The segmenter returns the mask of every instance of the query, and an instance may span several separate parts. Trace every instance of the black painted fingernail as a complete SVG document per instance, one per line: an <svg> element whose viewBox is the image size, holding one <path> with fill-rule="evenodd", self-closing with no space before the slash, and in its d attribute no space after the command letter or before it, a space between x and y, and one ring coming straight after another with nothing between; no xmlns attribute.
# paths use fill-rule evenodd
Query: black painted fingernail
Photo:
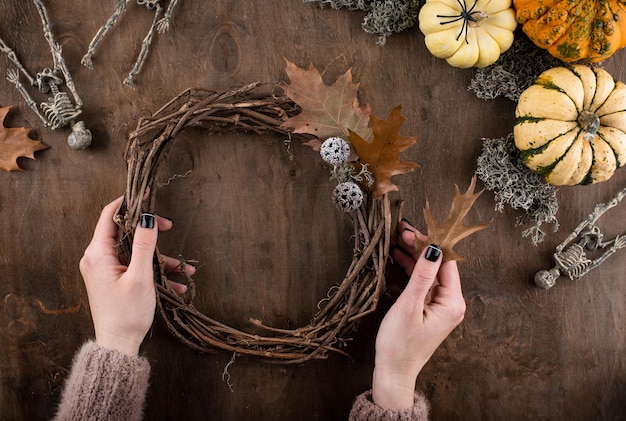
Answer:
<svg viewBox="0 0 626 421"><path fill-rule="evenodd" d="M430 244L427 249L425 254L425 258L430 261L432 262L436 262L439 258L440 254L441 255L442 251L440 247L434 244Z"/></svg>
<svg viewBox="0 0 626 421"><path fill-rule="evenodd" d="M407 219L403 217L401 220L402 221L412 226L414 225Z"/></svg>
<svg viewBox="0 0 626 421"><path fill-rule="evenodd" d="M141 216L140 224L142 228L146 228L151 229L154 227L154 223L155 219L154 215L150 213L143 213Z"/></svg>

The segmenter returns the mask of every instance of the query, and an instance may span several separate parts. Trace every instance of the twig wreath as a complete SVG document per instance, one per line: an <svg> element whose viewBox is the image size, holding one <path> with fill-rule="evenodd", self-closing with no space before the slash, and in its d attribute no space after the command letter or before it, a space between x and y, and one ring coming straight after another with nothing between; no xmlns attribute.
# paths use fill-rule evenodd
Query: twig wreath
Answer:
<svg viewBox="0 0 626 421"><path fill-rule="evenodd" d="M157 290L157 310L170 332L187 346L201 352L209 352L218 349L244 355L261 357L284 363L299 363L314 359L328 358L329 351L349 356L341 347L353 332L359 320L376 309L379 297L385 286L384 273L390 250L392 220L390 203L386 193L380 200L374 200L366 191L362 204L349 214L354 225L354 240L353 259L343 279L329 290L328 296L320 301L326 304L311 318L309 325L292 329L283 329L264 325L260 320L250 319L250 324L267 332L267 336L249 333L227 325L204 314L194 306L195 286L193 280L187 276L188 290L184 296L179 295L170 287L158 249L154 258L155 281ZM175 144L176 137L184 128L195 127L206 129L212 134L242 131L259 134L274 133L290 136L299 136L283 124L287 119L299 113L299 106L287 96L263 93L260 82L219 92L188 88L149 117L142 117L129 137L125 158L128 166L127 189L115 219L122 233L119 252L121 261L129 261L134 231L142 212L154 212L158 187L155 179L159 165L166 160ZM186 261L181 258L181 266Z"/></svg>

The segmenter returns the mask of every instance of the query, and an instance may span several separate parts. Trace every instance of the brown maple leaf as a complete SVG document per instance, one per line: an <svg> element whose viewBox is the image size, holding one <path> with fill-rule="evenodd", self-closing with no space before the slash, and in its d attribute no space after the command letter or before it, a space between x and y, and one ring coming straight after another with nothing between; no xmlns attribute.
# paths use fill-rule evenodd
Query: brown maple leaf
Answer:
<svg viewBox="0 0 626 421"><path fill-rule="evenodd" d="M12 106L0 107L0 169L7 171L20 171L21 169L17 163L17 158L24 157L34 159L34 152L48 148L48 146L38 141L32 140L28 135L31 129L25 128L8 128L4 126L4 120Z"/></svg>
<svg viewBox="0 0 626 421"><path fill-rule="evenodd" d="M443 252L443 261L454 260L462 261L466 260L459 255L452 249L459 241L482 229L486 228L489 224L479 225L463 225L463 220L472 207L476 199L481 195L484 190L475 193L476 175L474 175L466 192L461 195L458 186L455 184L455 196L447 219L444 224L439 224L432 215L428 201L424 209L424 215L427 227L427 238L426 242L420 241L416 235L415 244L418 256L428 244L435 244L441 247Z"/></svg>
<svg viewBox="0 0 626 421"><path fill-rule="evenodd" d="M302 110L298 115L288 118L281 127L290 128L296 133L308 133L316 136L320 140L306 143L318 151L322 140L333 136L346 137L350 129L369 141L371 137L371 129L368 124L371 111L369 104L360 104L358 98L359 83L353 83L350 68L331 85L325 85L318 70L311 65L305 71L286 59L286 72L290 80L289 84L279 85L287 96L293 100Z"/></svg>
<svg viewBox="0 0 626 421"><path fill-rule="evenodd" d="M407 173L414 170L420 166L416 163L400 160L398 155L417 141L417 137L404 137L399 134L399 130L405 119L402 115L401 106L397 106L390 113L386 120L382 120L371 114L373 138L372 142L368 142L355 132L350 131L350 140L356 150L362 164L367 164L367 168L372 174L375 180L371 188L373 198L379 200L386 193L399 190L398 186L391 182L391 176Z"/></svg>

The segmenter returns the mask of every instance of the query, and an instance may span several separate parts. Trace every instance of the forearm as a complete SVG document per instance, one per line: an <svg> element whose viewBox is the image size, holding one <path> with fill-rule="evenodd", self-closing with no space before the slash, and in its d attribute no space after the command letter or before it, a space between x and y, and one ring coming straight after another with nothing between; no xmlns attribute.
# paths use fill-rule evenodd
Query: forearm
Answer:
<svg viewBox="0 0 626 421"><path fill-rule="evenodd" d="M116 419L133 421L141 419L147 390L150 368L148 361L144 357L130 356L98 346L95 342L91 341L83 345L75 357L70 375L66 383L55 421L98 419Z"/></svg>

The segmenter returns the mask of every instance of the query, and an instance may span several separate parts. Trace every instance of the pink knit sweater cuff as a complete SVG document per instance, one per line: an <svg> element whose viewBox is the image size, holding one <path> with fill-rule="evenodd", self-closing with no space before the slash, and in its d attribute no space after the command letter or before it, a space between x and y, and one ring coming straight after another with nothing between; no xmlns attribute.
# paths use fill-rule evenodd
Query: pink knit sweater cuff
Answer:
<svg viewBox="0 0 626 421"><path fill-rule="evenodd" d="M147 390L150 369L149 362L143 356L132 357L113 350L102 348L93 341L86 342L75 356L70 375L66 383L57 415L54 420L85 420L90 419L133 420L141 420Z"/></svg>
<svg viewBox="0 0 626 421"><path fill-rule="evenodd" d="M380 407L372 401L372 393L371 390L358 396L353 405L349 418L350 421L366 421L370 420L385 421L428 421L429 404L426 398L420 392L415 392L414 404L413 407L403 410L388 410Z"/></svg>

